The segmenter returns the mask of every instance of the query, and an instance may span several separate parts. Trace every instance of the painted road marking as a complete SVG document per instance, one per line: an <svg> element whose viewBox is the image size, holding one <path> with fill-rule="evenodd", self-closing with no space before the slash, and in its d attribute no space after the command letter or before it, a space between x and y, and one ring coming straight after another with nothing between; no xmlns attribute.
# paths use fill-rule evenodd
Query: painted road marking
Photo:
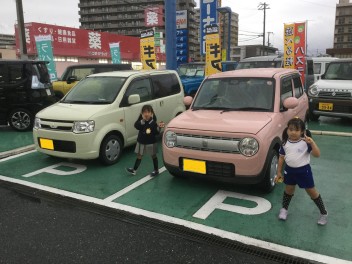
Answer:
<svg viewBox="0 0 352 264"><path fill-rule="evenodd" d="M150 176L150 174L149 174L138 181L130 185L116 193L104 199L104 201L109 202L111 202L116 199L120 197L134 189L142 185L155 177ZM159 174L163 173L166 169L167 168L163 167L159 169Z"/></svg>
<svg viewBox="0 0 352 264"><path fill-rule="evenodd" d="M214 235L249 245L262 248L305 259L330 264L351 264L350 261L339 259L332 257L297 249L249 237L226 231L216 228L207 226L189 221L157 213L148 211L130 206L104 200L59 189L25 181L6 177L7 176L0 175L0 180L14 183L45 191L79 200L96 204L124 211L158 220L165 222L182 226L206 233Z"/></svg>
<svg viewBox="0 0 352 264"><path fill-rule="evenodd" d="M204 204L202 208L197 211L193 216L197 218L204 219L208 218L211 213L216 209L219 209L236 213L248 215L252 215L263 214L271 209L271 203L267 200L263 198L256 196L249 195L238 193L221 190L219 190L208 202ZM227 197L236 198L242 200L247 200L255 202L258 206L251 208L223 203Z"/></svg>
<svg viewBox="0 0 352 264"><path fill-rule="evenodd" d="M54 174L58 175L63 176L81 173L87 169L87 166L79 164L77 164L66 162L61 162L56 164L55 164L33 172L22 175L22 177L30 177L43 173L47 173ZM74 170L69 171L65 171L56 169L54 169L58 167L67 167L74 168Z"/></svg>

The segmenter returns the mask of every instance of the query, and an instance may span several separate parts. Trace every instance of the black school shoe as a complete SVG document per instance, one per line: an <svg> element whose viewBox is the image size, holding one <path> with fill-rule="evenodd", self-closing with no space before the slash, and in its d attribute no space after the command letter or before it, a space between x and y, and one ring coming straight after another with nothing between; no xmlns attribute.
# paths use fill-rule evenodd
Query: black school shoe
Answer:
<svg viewBox="0 0 352 264"><path fill-rule="evenodd" d="M152 171L150 175L153 177L158 175L159 173L159 171L157 170L153 170L155 171Z"/></svg>
<svg viewBox="0 0 352 264"><path fill-rule="evenodd" d="M126 168L126 171L131 174L134 175L136 175L136 170L135 170L132 168Z"/></svg>

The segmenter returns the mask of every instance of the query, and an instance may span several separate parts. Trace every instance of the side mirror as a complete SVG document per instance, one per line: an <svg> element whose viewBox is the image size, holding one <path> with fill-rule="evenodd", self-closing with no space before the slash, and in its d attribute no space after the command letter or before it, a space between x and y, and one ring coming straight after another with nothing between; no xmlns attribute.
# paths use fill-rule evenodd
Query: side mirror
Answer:
<svg viewBox="0 0 352 264"><path fill-rule="evenodd" d="M135 104L140 102L140 98L139 94L133 94L129 96L128 99L128 104L131 105Z"/></svg>
<svg viewBox="0 0 352 264"><path fill-rule="evenodd" d="M285 99L283 103L283 106L287 109L292 109L298 106L299 102L297 98L293 97L289 97Z"/></svg>
<svg viewBox="0 0 352 264"><path fill-rule="evenodd" d="M186 107L189 107L191 104L193 100L194 99L190 96L186 96L185 98L184 96L183 102Z"/></svg>
<svg viewBox="0 0 352 264"><path fill-rule="evenodd" d="M66 84L70 84L77 81L77 76L72 76L68 77L66 82L68 83Z"/></svg>

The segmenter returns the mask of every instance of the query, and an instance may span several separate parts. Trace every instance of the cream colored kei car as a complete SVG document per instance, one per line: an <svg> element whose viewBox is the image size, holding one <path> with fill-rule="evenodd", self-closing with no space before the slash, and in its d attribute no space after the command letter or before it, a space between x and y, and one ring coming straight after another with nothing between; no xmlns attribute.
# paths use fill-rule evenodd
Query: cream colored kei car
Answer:
<svg viewBox="0 0 352 264"><path fill-rule="evenodd" d="M209 76L202 83L192 102L192 97L185 97L185 103L191 104L189 109L172 120L167 126L163 135L163 158L165 166L172 175L194 177L232 183L260 184L265 191L271 191L275 185L274 180L278 162L278 152L281 142L283 131L290 119L297 116L306 121L308 106L308 98L304 91L299 72L295 70L279 68L254 68L225 72Z"/></svg>
<svg viewBox="0 0 352 264"><path fill-rule="evenodd" d="M83 159L94 159L99 157L102 162L108 165L116 163L121 155L123 147L135 144L138 131L134 128L134 124L140 114L143 105L148 104L152 105L158 120L167 123L173 118L185 110L185 106L183 102L184 94L180 79L176 71L168 70L161 71L128 71L110 72L91 75L82 80L63 98L55 104L37 113L33 130L34 142L38 151L55 157Z"/></svg>

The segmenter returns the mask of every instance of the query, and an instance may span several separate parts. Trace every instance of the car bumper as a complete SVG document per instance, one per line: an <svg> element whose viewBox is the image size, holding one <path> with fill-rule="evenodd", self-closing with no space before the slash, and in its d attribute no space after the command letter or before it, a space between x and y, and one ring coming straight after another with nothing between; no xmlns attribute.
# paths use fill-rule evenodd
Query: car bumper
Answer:
<svg viewBox="0 0 352 264"><path fill-rule="evenodd" d="M96 139L94 132L92 133L76 134L72 132L63 133L62 131L49 131L42 129L33 129L33 137L36 149L40 152L53 156L65 158L90 159L98 158L99 154L99 150L100 144ZM53 150L44 148L40 144L40 138L43 139L51 140L53 144Z"/></svg>
<svg viewBox="0 0 352 264"><path fill-rule="evenodd" d="M346 100L338 99L316 98L310 97L309 100L309 111L315 115L327 116L336 117L348 117L352 118L352 100L350 99Z"/></svg>
<svg viewBox="0 0 352 264"><path fill-rule="evenodd" d="M221 153L193 150L178 148L167 148L164 144L163 149L163 156L164 164L170 173L178 176L197 177L205 179L210 179L222 182L234 183L255 184L261 182L263 178L263 172L265 165L265 157L260 159L258 153L253 157L245 157L241 154ZM185 170L183 165L184 159L200 161L205 163L205 173L194 172Z"/></svg>

